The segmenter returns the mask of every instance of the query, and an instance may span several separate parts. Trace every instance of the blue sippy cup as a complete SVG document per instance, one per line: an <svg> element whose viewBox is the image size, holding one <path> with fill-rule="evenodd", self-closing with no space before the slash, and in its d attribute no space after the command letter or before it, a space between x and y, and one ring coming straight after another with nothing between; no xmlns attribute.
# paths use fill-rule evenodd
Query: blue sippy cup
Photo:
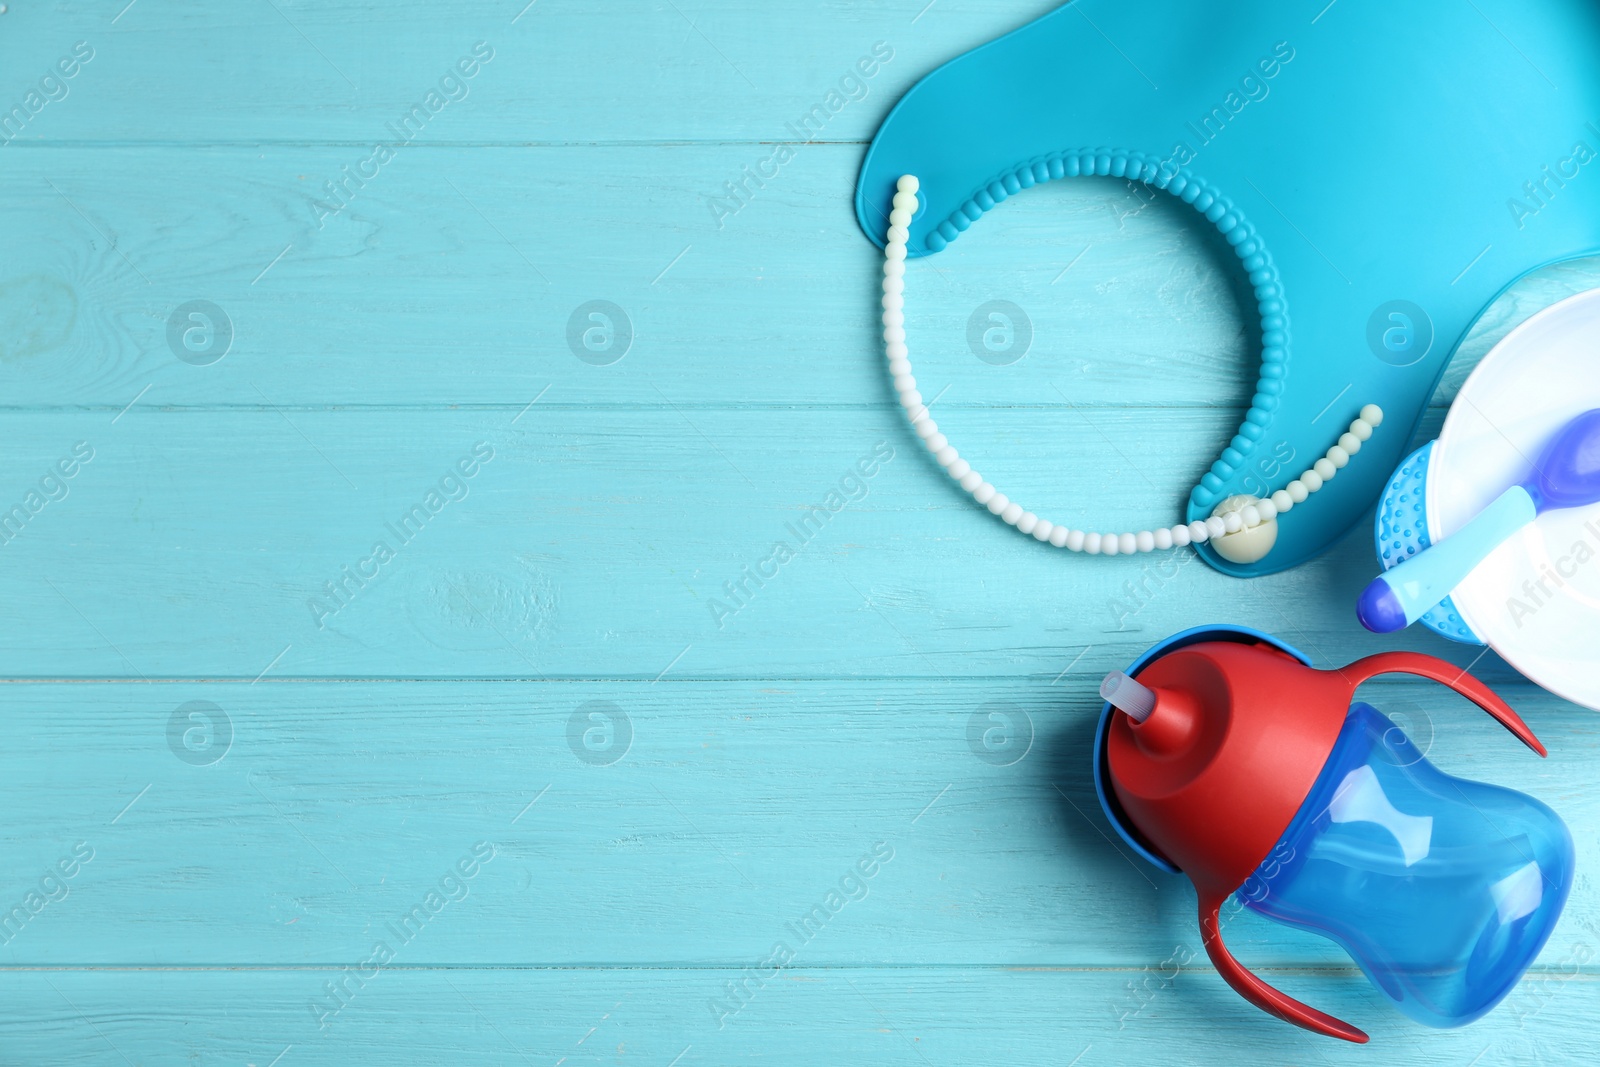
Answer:
<svg viewBox="0 0 1600 1067"><path fill-rule="evenodd" d="M1449 776L1436 769L1400 728L1370 705L1352 700L1356 685L1380 673L1411 673L1441 682L1477 703L1540 755L1545 751L1521 719L1486 686L1448 663L1415 653L1386 652L1333 671L1313 671L1298 652L1264 635L1230 627L1182 633L1106 679L1096 759L1100 798L1114 826L1147 860L1189 876L1198 890L1204 947L1224 979L1249 1001L1281 1018L1324 1034L1364 1043L1366 1033L1275 990L1236 961L1221 938L1220 908L1235 893L1245 908L1290 926L1323 934L1345 949L1375 986L1409 1017L1433 1027L1457 1027L1481 1017L1507 995L1547 942L1567 898L1573 875L1573 846L1566 827L1549 807L1514 790Z"/></svg>

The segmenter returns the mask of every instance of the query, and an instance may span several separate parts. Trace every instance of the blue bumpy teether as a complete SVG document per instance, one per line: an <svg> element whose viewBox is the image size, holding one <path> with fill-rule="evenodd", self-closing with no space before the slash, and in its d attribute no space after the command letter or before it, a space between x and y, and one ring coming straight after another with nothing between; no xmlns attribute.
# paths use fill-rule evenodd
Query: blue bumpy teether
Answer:
<svg viewBox="0 0 1600 1067"><path fill-rule="evenodd" d="M1188 518L1203 519L1224 499L1270 482L1279 470L1320 455L1328 437L1369 401L1381 406L1396 425L1303 507L1280 519L1276 546L1259 563L1231 563L1202 548L1212 566L1244 577L1296 565L1331 545L1378 495L1416 426L1450 355L1487 304L1513 280L1542 265L1600 250L1600 80L1600 6L1586 0L1371 3L1077 0L940 68L912 88L884 121L866 157L857 187L857 217L869 238L882 245L896 178L917 175L924 208L909 226L908 255L936 254L1005 198L1043 181L1085 174L1137 179L1189 203L1225 234L1255 290L1263 361L1248 415L1188 501Z"/></svg>

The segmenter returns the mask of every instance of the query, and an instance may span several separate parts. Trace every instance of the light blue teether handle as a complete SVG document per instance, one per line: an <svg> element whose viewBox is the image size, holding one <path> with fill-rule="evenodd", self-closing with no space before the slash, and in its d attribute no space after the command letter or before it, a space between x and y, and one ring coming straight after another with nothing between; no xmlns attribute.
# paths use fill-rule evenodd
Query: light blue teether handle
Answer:
<svg viewBox="0 0 1600 1067"><path fill-rule="evenodd" d="M1460 530L1374 579L1362 593L1357 612L1366 628L1375 632L1394 632L1411 624L1445 598L1494 549L1534 519L1539 511L1528 489L1519 485L1509 488Z"/></svg>
<svg viewBox="0 0 1600 1067"><path fill-rule="evenodd" d="M1368 585L1358 601L1357 612L1363 626L1377 633L1395 632L1414 622L1446 596L1487 555L1543 511L1591 505L1600 501L1600 407L1578 415L1565 424L1545 447L1526 482L1510 488L1459 531L1383 574Z"/></svg>

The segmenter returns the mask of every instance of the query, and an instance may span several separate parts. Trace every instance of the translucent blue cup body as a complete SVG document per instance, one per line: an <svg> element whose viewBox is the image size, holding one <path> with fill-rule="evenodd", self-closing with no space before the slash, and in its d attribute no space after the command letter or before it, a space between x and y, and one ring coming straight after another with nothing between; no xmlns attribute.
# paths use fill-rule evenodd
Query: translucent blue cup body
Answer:
<svg viewBox="0 0 1600 1067"><path fill-rule="evenodd" d="M1282 923L1322 934L1342 945L1376 987L1409 1017L1432 1027L1457 1027L1483 1016L1512 989L1546 943L1566 901L1573 876L1573 844L1564 823L1544 804L1513 790L1449 776L1436 769L1399 727L1368 704L1353 704L1328 763L1275 850L1237 893L1247 908Z"/></svg>

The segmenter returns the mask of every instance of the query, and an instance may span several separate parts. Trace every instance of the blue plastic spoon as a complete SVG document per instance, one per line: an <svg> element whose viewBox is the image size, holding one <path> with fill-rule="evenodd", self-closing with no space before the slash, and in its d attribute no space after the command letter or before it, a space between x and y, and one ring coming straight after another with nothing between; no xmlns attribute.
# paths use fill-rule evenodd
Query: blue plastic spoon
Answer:
<svg viewBox="0 0 1600 1067"><path fill-rule="evenodd" d="M1372 632L1389 633L1410 625L1447 596L1494 549L1545 511L1600 503L1600 409L1592 409L1570 420L1546 447L1528 480L1507 490L1458 531L1372 580L1358 599L1357 614L1362 624Z"/></svg>

